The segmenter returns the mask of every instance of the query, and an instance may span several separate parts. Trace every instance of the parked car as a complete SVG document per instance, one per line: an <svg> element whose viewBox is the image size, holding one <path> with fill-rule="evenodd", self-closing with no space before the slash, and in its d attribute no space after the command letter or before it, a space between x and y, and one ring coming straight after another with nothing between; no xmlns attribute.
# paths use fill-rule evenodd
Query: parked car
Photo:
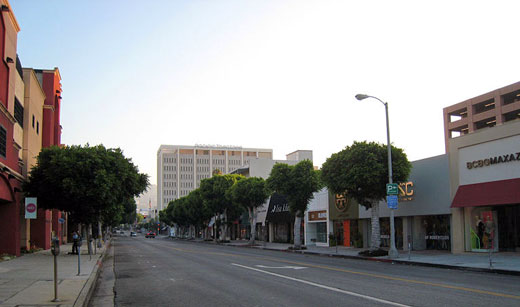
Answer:
<svg viewBox="0 0 520 307"><path fill-rule="evenodd" d="M136 232L132 232L134 231L130 232L130 236L132 237L136 237L137 236Z"/></svg>
<svg viewBox="0 0 520 307"><path fill-rule="evenodd" d="M147 233L146 232L145 238L155 238L156 234L156 233L151 231Z"/></svg>

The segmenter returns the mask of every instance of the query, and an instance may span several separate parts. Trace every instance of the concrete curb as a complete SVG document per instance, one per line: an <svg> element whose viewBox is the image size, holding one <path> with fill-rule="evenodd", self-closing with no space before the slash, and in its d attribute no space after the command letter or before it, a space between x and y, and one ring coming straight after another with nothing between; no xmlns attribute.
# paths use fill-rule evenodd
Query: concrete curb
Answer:
<svg viewBox="0 0 520 307"><path fill-rule="evenodd" d="M102 267L103 263L112 242L111 238L106 244L103 253L99 258L92 272L73 305L73 307L87 307L94 292L95 288L95 283L97 280Z"/></svg>
<svg viewBox="0 0 520 307"><path fill-rule="evenodd" d="M332 257L348 259L371 261L407 265L430 267L476 272L501 274L505 275L520 276L520 271L513 271L500 269L478 268L476 267L460 266L445 264L440 264L423 262L389 259L373 257L367 257L351 255L332 254L319 252L313 252L306 250L299 250L277 249L259 246L237 245L228 244L224 243L219 245L243 248L254 248L274 251L312 255L327 257ZM214 242L176 239L188 242L201 243L207 243L215 245Z"/></svg>

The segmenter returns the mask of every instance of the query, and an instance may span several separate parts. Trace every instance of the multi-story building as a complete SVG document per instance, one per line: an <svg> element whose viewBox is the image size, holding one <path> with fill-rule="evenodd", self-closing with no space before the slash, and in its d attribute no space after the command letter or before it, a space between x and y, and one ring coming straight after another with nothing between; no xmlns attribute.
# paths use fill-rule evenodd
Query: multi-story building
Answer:
<svg viewBox="0 0 520 307"><path fill-rule="evenodd" d="M39 81L33 69L23 68L24 97L23 114L23 134L22 159L23 163L22 170L22 176L26 179L31 169L36 163L36 159L42 147L42 143L41 130L40 126L43 118L43 107L45 98L45 94ZM21 216L21 248L28 250L31 248L31 220Z"/></svg>
<svg viewBox="0 0 520 307"><path fill-rule="evenodd" d="M448 107L444 108L443 112L444 116L444 128L446 152L449 152L449 140L456 137L498 125L515 120L520 118L520 81L513 84L461 102Z"/></svg>
<svg viewBox="0 0 520 307"><path fill-rule="evenodd" d="M32 127L32 116L31 119L31 126L26 129L35 129L36 133L41 137L41 144L43 148L53 146L61 146L61 130L60 119L61 95L62 91L61 82L61 76L57 67L53 69L34 69L35 75L40 84L45 96L42 113L42 120L40 124L35 115L35 128ZM56 209L50 210L38 209L37 214L37 219L31 221L31 241L37 246L46 249L50 248L51 240L51 232L54 231L55 235L59 238L61 242L66 242L66 232L67 224L58 222L65 214Z"/></svg>
<svg viewBox="0 0 520 307"><path fill-rule="evenodd" d="M20 234L20 217L22 198L21 189L22 175L19 151L22 143L21 134L21 125L19 113L15 113L15 105L19 106L18 100L21 92L16 90L16 84L21 79L20 72L17 68L16 62L17 34L20 29L8 0L0 0L1 7L0 12L0 47L1 60L0 67L0 216L3 220L0 224L0 231L2 238L0 242L0 253L7 253L20 256L20 245L21 241ZM23 101L23 89L20 96Z"/></svg>
<svg viewBox="0 0 520 307"><path fill-rule="evenodd" d="M513 84L448 107L444 109L446 148L449 158L450 187L452 222L452 250L456 252L469 251L520 251L520 81Z"/></svg>
<svg viewBox="0 0 520 307"><path fill-rule="evenodd" d="M198 145L193 146L175 145L161 145L157 153L157 205L159 211L165 208L169 202L176 199L187 195L193 190L199 187L201 179L210 178L215 170L220 170L223 174L230 173L245 164L252 159L272 159L272 149L247 148L226 146Z"/></svg>

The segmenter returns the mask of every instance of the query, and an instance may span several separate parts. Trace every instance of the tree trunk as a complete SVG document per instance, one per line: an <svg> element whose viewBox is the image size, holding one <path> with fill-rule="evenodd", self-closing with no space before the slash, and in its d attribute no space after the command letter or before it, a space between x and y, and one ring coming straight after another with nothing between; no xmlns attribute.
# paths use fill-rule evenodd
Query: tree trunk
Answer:
<svg viewBox="0 0 520 307"><path fill-rule="evenodd" d="M89 223L88 226L87 233L87 237L88 251L89 255L92 255L92 246L91 242L92 234L92 224Z"/></svg>
<svg viewBox="0 0 520 307"><path fill-rule="evenodd" d="M250 244L253 245L255 244L256 234L256 209L255 207L251 209L251 208L248 207L249 214L250 218L250 231L251 235L250 240Z"/></svg>
<svg viewBox="0 0 520 307"><path fill-rule="evenodd" d="M380 248L381 242L380 230L379 215L379 203L378 201L374 201L372 202L371 211L371 235L370 250L376 250Z"/></svg>
<svg viewBox="0 0 520 307"><path fill-rule="evenodd" d="M224 212L224 218L223 227L222 240L226 240L227 238L227 209L225 209Z"/></svg>
<svg viewBox="0 0 520 307"><path fill-rule="evenodd" d="M294 230L294 249L301 249L301 235L300 231L301 225L301 212L299 209L296 213L295 217Z"/></svg>
<svg viewBox="0 0 520 307"><path fill-rule="evenodd" d="M215 218L213 226L214 232L214 243L217 243L218 236L218 232L220 227L219 223L217 223L217 215L215 215Z"/></svg>
<svg viewBox="0 0 520 307"><path fill-rule="evenodd" d="M102 246L101 240L103 236L102 235L102 228L101 221L98 221L98 239L97 243L98 241L98 246L96 247L101 248Z"/></svg>

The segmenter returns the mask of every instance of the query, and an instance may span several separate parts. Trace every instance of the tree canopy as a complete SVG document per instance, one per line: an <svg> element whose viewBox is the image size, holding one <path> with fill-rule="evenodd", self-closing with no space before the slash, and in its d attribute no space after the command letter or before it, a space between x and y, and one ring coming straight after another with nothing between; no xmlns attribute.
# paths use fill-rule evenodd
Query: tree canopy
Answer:
<svg viewBox="0 0 520 307"><path fill-rule="evenodd" d="M309 160L304 160L292 166L284 163L276 163L272 168L270 176L267 180L267 185L270 190L284 195L287 199L290 211L294 214L300 214L300 216L306 211L308 203L313 197L313 193L318 191L321 186L319 178L319 172L315 170L311 161Z"/></svg>
<svg viewBox="0 0 520 307"><path fill-rule="evenodd" d="M132 163L131 159L125 157L120 149L107 149L103 145L89 146L74 145L61 147L54 146L42 149L38 156L36 165L32 168L28 181L24 183L23 189L28 196L37 197L39 207L47 209L58 209L69 213L73 221L84 223L89 223L102 219L104 223L113 225L133 217L135 213L135 198L148 187L148 176L139 172L137 167Z"/></svg>
<svg viewBox="0 0 520 307"><path fill-rule="evenodd" d="M270 190L284 195L287 199L290 211L295 215L294 232L294 247L299 249L301 245L300 238L300 229L301 219L308 206L309 201L313 198L313 194L318 191L321 187L319 172L315 170L310 160L303 160L293 166L283 163L278 163L273 166L271 173L267 181L267 185Z"/></svg>
<svg viewBox="0 0 520 307"><path fill-rule="evenodd" d="M251 243L254 245L256 224L256 208L262 205L266 201L269 196L269 192L266 186L266 182L263 178L253 177L249 177L237 181L231 188L232 199L234 203L248 211L250 221Z"/></svg>
<svg viewBox="0 0 520 307"><path fill-rule="evenodd" d="M333 193L340 194L346 193L360 204L368 208L372 206L373 202L383 200L386 196L386 183L388 183L388 167L387 146L373 142L368 143L369 142L355 142L350 146L328 158L322 166L321 174L321 178L324 183ZM406 181L411 170L411 164L408 160L406 155L402 149L391 146L393 182L401 182Z"/></svg>

